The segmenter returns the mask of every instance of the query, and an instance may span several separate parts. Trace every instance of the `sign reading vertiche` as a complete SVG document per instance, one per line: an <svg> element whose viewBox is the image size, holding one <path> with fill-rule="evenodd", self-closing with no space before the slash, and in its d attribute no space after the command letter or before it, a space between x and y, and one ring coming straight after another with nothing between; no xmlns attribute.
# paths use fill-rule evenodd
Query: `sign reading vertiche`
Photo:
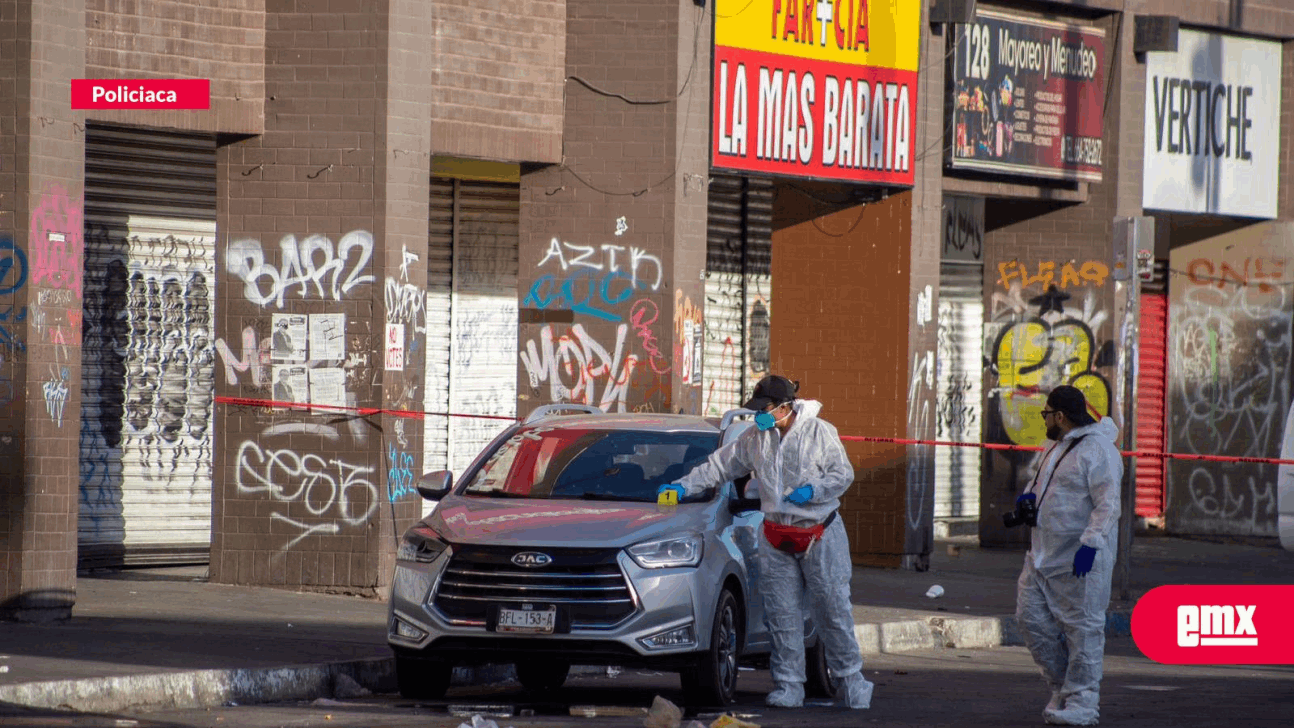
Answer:
<svg viewBox="0 0 1294 728"><path fill-rule="evenodd" d="M953 121L954 135L950 166L954 168L1098 182L1102 179L1103 123L1106 64L1104 33L1101 29L981 11L972 24L957 25L954 60L951 75L954 85Z"/></svg>
<svg viewBox="0 0 1294 728"><path fill-rule="evenodd" d="M71 109L100 110L114 109L123 110L189 110L210 108L210 81L206 79L71 79L70 103Z"/></svg>
<svg viewBox="0 0 1294 728"><path fill-rule="evenodd" d="M711 155L712 167L793 176L912 186L913 182L920 2L879 3L867 0L715 0L715 30Z"/></svg>

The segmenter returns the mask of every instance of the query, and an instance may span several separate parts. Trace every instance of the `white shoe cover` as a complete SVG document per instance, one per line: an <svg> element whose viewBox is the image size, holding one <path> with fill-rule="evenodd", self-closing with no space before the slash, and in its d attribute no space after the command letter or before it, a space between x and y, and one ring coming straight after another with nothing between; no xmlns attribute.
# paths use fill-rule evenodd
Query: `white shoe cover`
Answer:
<svg viewBox="0 0 1294 728"><path fill-rule="evenodd" d="M860 671L843 679L843 688L848 700L848 704L851 709L868 709L873 695L874 683L867 681Z"/></svg>
<svg viewBox="0 0 1294 728"><path fill-rule="evenodd" d="M1064 706L1064 701L1061 697L1059 690L1054 690L1048 703L1045 707L1043 712L1045 717L1049 714L1061 710Z"/></svg>
<svg viewBox="0 0 1294 728"><path fill-rule="evenodd" d="M792 708L802 707L804 696L804 688L802 683L776 683L776 689L766 697L766 705L771 707Z"/></svg>
<svg viewBox="0 0 1294 728"><path fill-rule="evenodd" d="M1099 713L1096 709L1082 706L1073 706L1058 710L1044 712L1044 718L1047 723L1053 725L1084 726L1093 726L1099 724Z"/></svg>

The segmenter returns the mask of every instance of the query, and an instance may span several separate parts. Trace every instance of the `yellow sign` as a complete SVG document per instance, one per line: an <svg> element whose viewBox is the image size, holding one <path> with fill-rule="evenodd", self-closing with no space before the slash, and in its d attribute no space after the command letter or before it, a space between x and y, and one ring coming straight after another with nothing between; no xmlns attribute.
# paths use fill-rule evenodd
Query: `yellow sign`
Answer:
<svg viewBox="0 0 1294 728"><path fill-rule="evenodd" d="M918 69L921 0L715 0L715 45L814 60L913 71Z"/></svg>

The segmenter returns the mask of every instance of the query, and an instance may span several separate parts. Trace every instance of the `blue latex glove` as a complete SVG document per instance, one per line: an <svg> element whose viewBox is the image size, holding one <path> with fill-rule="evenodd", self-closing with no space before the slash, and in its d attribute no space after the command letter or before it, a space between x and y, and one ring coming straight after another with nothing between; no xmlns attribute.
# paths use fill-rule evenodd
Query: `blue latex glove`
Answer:
<svg viewBox="0 0 1294 728"><path fill-rule="evenodd" d="M1091 571L1097 553L1097 549L1082 544L1078 549L1075 555L1073 565L1073 575L1077 577L1083 577Z"/></svg>
<svg viewBox="0 0 1294 728"><path fill-rule="evenodd" d="M685 488L679 483L661 485L657 491L657 497L667 490L671 490L675 492L678 501L682 501L686 492Z"/></svg>
<svg viewBox="0 0 1294 728"><path fill-rule="evenodd" d="M814 492L811 484L805 484L794 490L785 497L785 500L796 505L803 505L807 503L813 498Z"/></svg>
<svg viewBox="0 0 1294 728"><path fill-rule="evenodd" d="M1031 492L1025 493L1019 496L1016 501L1016 505L1019 506L1022 502L1027 501L1036 501L1036 494Z"/></svg>

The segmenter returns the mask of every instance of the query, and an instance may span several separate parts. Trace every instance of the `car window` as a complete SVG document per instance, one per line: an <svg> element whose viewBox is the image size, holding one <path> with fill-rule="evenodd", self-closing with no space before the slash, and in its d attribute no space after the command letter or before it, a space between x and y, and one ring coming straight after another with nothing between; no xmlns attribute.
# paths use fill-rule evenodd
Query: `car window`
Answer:
<svg viewBox="0 0 1294 728"><path fill-rule="evenodd" d="M655 501L658 486L679 480L714 451L718 442L717 433L678 433L646 431L537 427L519 431L501 445L472 477L460 494L542 499L553 498L587 498L612 500Z"/></svg>

